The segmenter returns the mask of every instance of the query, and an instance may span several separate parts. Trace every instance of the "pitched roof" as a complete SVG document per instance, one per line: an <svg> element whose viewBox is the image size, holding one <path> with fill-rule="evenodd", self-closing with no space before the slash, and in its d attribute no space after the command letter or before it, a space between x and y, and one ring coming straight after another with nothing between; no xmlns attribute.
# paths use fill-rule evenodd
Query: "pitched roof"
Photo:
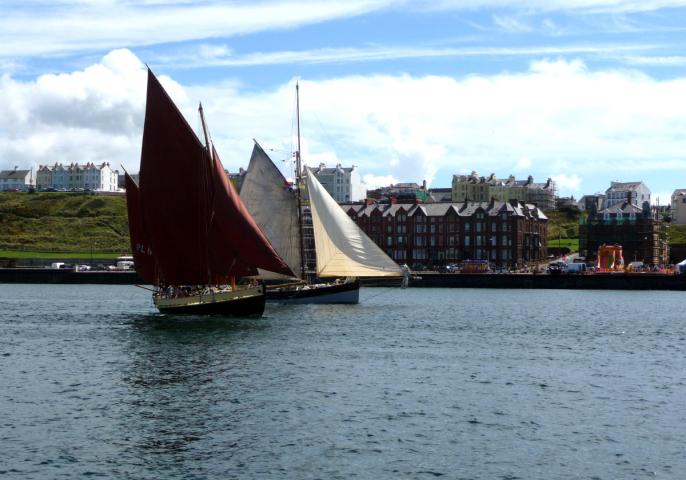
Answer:
<svg viewBox="0 0 686 480"><path fill-rule="evenodd" d="M636 182L612 182L610 188L607 189L606 192L621 192L630 190L634 190L638 189L643 182L640 181Z"/></svg>
<svg viewBox="0 0 686 480"><path fill-rule="evenodd" d="M642 208L626 201L610 206L604 209L599 212L599 214L606 214L604 213L613 214L621 213L624 214L631 214L629 213L639 214L643 212Z"/></svg>
<svg viewBox="0 0 686 480"><path fill-rule="evenodd" d="M6 170L0 171L0 179L24 179L30 172L30 170L20 170Z"/></svg>
<svg viewBox="0 0 686 480"><path fill-rule="evenodd" d="M345 207L347 212L353 211L357 217L376 215L380 214L384 217L389 216L394 217L402 208L410 217L419 214L429 217L443 217L451 211L461 217L471 217L480 209L489 216L494 217L504 211L518 217L531 217L543 220L549 220L541 209L532 204L524 204L514 201L507 202L497 201L490 202L437 203L405 204L392 204L352 205Z"/></svg>

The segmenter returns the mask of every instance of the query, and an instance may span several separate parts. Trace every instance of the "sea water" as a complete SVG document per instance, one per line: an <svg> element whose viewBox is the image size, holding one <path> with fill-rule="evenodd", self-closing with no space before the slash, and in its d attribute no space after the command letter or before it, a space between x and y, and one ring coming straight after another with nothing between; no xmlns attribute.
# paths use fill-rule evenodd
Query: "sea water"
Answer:
<svg viewBox="0 0 686 480"><path fill-rule="evenodd" d="M445 478L456 479L585 479L686 478L686 320L684 292L427 289L363 288L359 305L268 306L263 319L172 318L155 313L148 291L128 286L0 285L0 479L116 478L147 479L399 479Z"/></svg>

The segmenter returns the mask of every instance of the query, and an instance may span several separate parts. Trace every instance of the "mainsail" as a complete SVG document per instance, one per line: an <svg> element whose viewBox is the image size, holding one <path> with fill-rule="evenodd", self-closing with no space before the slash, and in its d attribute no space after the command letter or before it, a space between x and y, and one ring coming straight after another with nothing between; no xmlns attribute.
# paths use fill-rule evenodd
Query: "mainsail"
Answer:
<svg viewBox="0 0 686 480"><path fill-rule="evenodd" d="M402 276L401 268L355 224L324 188L309 169L305 168L314 231L317 271L319 277L344 276L358 277L373 276Z"/></svg>
<svg viewBox="0 0 686 480"><path fill-rule="evenodd" d="M293 272L297 274L301 272L300 231L298 224L298 205L294 186L289 183L259 144L255 142L247 171L244 177L240 192L241 199L274 248L286 262Z"/></svg>
<svg viewBox="0 0 686 480"><path fill-rule="evenodd" d="M155 279L154 270L154 259L149 238L146 232L141 216L140 194L139 187L127 172L125 172L125 182L128 218L130 233L130 239L134 262L138 275L143 282L150 284L154 283Z"/></svg>
<svg viewBox="0 0 686 480"><path fill-rule="evenodd" d="M200 285L220 282L230 276L255 275L258 268L293 276L292 271L276 252L250 216L231 184L216 153L211 157L207 148L202 144L152 72L148 70L147 100L140 171L140 218L146 232L154 259L156 283L180 285Z"/></svg>

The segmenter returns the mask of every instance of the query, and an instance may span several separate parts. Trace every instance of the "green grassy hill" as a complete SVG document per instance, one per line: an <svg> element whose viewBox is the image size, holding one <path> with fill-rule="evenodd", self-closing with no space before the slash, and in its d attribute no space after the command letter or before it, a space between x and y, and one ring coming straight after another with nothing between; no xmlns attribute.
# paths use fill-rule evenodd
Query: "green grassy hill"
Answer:
<svg viewBox="0 0 686 480"><path fill-rule="evenodd" d="M558 243L562 246L566 246L570 247L572 251L578 251L579 223L580 211L574 208L563 208L557 211L548 211L544 213L549 217L548 230L548 247L557 247Z"/></svg>
<svg viewBox="0 0 686 480"><path fill-rule="evenodd" d="M125 196L104 196L81 193L31 193L1 192L0 197L0 250L21 250L37 252L94 252L120 254L130 251L126 203Z"/></svg>
<svg viewBox="0 0 686 480"><path fill-rule="evenodd" d="M686 225L680 225L668 224L667 233L667 237L670 244L686 245Z"/></svg>

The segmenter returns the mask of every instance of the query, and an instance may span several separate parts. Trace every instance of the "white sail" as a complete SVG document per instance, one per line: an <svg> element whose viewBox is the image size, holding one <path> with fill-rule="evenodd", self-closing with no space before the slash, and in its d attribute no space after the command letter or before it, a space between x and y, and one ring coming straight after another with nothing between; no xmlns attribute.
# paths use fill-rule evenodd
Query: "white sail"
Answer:
<svg viewBox="0 0 686 480"><path fill-rule="evenodd" d="M344 276L356 277L375 276L402 276L401 268L362 231L334 200L310 171L305 168L314 232L317 269L319 277Z"/></svg>
<svg viewBox="0 0 686 480"><path fill-rule="evenodd" d="M255 143L248 168L245 175L240 192L241 199L274 248L296 274L300 276L301 268L301 260L296 191L288 183L280 171L256 141ZM260 275L264 278L285 278L281 275L273 274L260 270Z"/></svg>

